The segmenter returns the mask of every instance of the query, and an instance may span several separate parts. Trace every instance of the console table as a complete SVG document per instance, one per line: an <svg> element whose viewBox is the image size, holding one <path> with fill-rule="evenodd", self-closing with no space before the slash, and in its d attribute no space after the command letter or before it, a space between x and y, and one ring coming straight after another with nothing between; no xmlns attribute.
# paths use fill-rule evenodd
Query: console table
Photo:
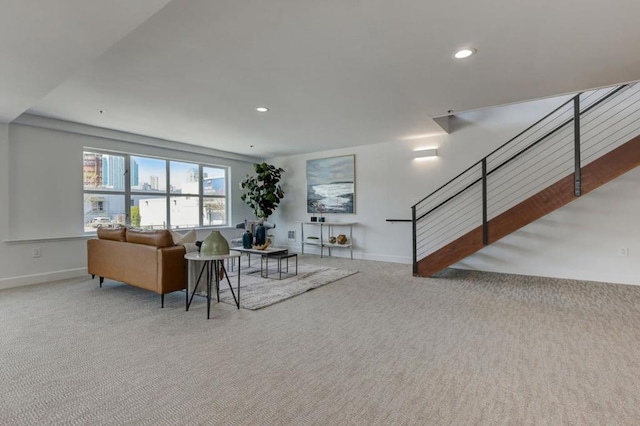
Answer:
<svg viewBox="0 0 640 426"><path fill-rule="evenodd" d="M200 261L205 263L204 264L196 281L195 280L193 291L185 309L188 310L195 294L204 271L206 271L207 301L207 319L210 318L211 290L212 284L212 278L215 278L217 301L220 302L219 291L220 283L221 279L220 275L224 273L235 302L238 309L240 309L240 262L238 262L237 298L234 292L224 266L224 261L228 259L233 259L238 258L242 255L238 252L231 251L228 255L202 255L196 252L186 253L184 257L190 262ZM188 297L188 288L187 295Z"/></svg>
<svg viewBox="0 0 640 426"><path fill-rule="evenodd" d="M351 259L353 259L353 237L352 228L358 223L352 222L301 222L301 250L303 255L305 246L305 245L320 246L321 258L323 257L323 251L325 247L328 248L328 253L330 257L333 249L337 248L340 249L349 249ZM345 244L331 243L329 241L329 237L337 235L332 235L333 229L339 227L348 228L348 239ZM305 226L319 227L319 236L318 240L313 240L305 239ZM325 228L327 234L325 238Z"/></svg>

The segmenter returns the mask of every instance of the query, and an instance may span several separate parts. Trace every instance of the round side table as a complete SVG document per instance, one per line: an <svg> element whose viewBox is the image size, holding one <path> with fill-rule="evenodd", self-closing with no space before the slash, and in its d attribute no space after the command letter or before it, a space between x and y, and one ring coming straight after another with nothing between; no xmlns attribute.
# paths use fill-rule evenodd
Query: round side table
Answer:
<svg viewBox="0 0 640 426"><path fill-rule="evenodd" d="M197 252L186 253L184 257L190 262L202 262L204 263L196 281L195 282L191 296L188 301L186 308L188 310L192 301L203 273L206 271L207 303L207 319L210 319L211 292L212 288L212 278L215 278L215 284L216 288L217 300L219 303L220 276L222 272L227 281L235 302L238 309L240 309L240 263L238 267L237 296L233 289L230 281L224 266L224 261L228 259L238 258L242 255L239 252L231 251L226 255L203 255Z"/></svg>

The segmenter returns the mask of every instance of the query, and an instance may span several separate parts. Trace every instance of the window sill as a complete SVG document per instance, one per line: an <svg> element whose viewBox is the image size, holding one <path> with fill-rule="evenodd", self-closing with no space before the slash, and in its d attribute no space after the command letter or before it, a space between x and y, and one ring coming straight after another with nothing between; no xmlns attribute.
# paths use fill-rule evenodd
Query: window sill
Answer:
<svg viewBox="0 0 640 426"><path fill-rule="evenodd" d="M65 241L86 240L91 238L95 238L96 233L79 236L65 237L55 237L37 238L8 240L4 240L3 243L6 245L26 244L37 243L60 242Z"/></svg>

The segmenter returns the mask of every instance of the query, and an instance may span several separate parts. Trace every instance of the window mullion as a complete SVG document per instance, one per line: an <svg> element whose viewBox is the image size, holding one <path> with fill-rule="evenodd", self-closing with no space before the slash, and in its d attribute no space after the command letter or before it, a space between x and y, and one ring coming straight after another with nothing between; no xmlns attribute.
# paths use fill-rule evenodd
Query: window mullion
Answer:
<svg viewBox="0 0 640 426"><path fill-rule="evenodd" d="M171 208L170 203L171 194L170 185L171 178L170 177L170 162L167 160L165 160L165 173L166 179L165 186L166 208L166 212L167 222L165 226L167 229L171 229L171 217L170 212Z"/></svg>
<svg viewBox="0 0 640 426"><path fill-rule="evenodd" d="M230 189L229 168L224 168L225 184L224 200L225 206L225 222L228 226L229 225L229 221L231 217L230 212L231 206L229 201L230 197L229 197L231 192Z"/></svg>
<svg viewBox="0 0 640 426"><path fill-rule="evenodd" d="M125 222L127 225L131 225L131 185L130 162L130 154L125 154L125 183L124 187L125 193Z"/></svg>
<svg viewBox="0 0 640 426"><path fill-rule="evenodd" d="M203 227L204 223L204 197L203 199L204 188L203 179L204 181L203 172L203 165L199 163L199 180L198 178L199 186L199 207L200 211L199 220L199 227Z"/></svg>

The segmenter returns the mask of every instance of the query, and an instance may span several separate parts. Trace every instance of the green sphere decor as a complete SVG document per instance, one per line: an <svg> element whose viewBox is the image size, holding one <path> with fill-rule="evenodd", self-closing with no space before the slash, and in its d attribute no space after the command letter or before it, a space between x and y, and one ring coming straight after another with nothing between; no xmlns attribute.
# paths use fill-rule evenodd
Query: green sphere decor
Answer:
<svg viewBox="0 0 640 426"><path fill-rule="evenodd" d="M228 255L230 251L229 249L229 245L227 241L218 230L211 232L203 241L200 250L200 254L205 255Z"/></svg>

